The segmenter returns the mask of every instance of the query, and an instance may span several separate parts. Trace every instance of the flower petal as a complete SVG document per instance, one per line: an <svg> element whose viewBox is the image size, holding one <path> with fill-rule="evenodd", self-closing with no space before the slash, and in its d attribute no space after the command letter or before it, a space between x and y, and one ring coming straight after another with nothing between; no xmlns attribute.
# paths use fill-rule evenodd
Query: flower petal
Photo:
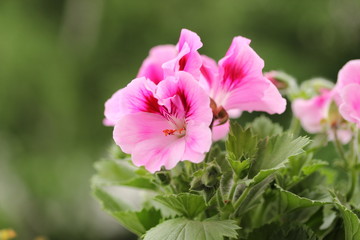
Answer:
<svg viewBox="0 0 360 240"><path fill-rule="evenodd" d="M192 121L190 121L187 125L185 138L186 146L184 155L182 159L184 160L188 160L192 162L197 163L201 162L204 158L205 157L205 153L209 151L212 143L211 138L211 132L210 127L204 124L198 124Z"/></svg>
<svg viewBox="0 0 360 240"><path fill-rule="evenodd" d="M178 52L176 46L172 45L161 45L155 47L151 49L148 57L144 60L137 76L138 77L145 77L157 84L162 80L164 79L164 75L163 71L162 64L173 59L177 56Z"/></svg>
<svg viewBox="0 0 360 240"><path fill-rule="evenodd" d="M201 71L201 75L199 79L199 83L202 88L207 92L211 91L210 90L217 81L218 79L218 67L216 62L212 59L211 58L204 55L202 55L202 65L200 71Z"/></svg>
<svg viewBox="0 0 360 240"><path fill-rule="evenodd" d="M323 92L323 94L312 98L307 100L303 99L297 99L293 101L292 108L293 112L296 117L300 120L301 124L306 131L310 133L314 133L321 132L323 128L322 120L327 118L328 112L329 107L332 99L331 96L332 96L330 91L326 91L328 92Z"/></svg>
<svg viewBox="0 0 360 240"><path fill-rule="evenodd" d="M144 166L148 171L153 173L160 170L161 166L165 166L166 169L170 169L176 166L176 165L182 158L184 154L185 147L185 143L184 139L180 138L175 139L174 136L166 136L166 137L155 139L148 139L143 141L136 145L132 155L132 159L133 163L137 166ZM165 138L173 138L170 142Z"/></svg>
<svg viewBox="0 0 360 240"><path fill-rule="evenodd" d="M130 114L124 116L119 120L115 126L113 133L113 137L117 145L120 146L123 151L130 154L133 153L135 146L139 143L146 140L150 139L154 141L158 141L164 143L170 143L168 142L177 138L174 136L165 136L162 130L168 129L172 129L173 127L169 121L162 116L158 114L143 112L136 113Z"/></svg>
<svg viewBox="0 0 360 240"><path fill-rule="evenodd" d="M217 141L225 138L229 132L230 128L230 126L229 121L221 125L217 125L218 123L218 121L215 121L212 130L212 137L213 141Z"/></svg>
<svg viewBox="0 0 360 240"><path fill-rule="evenodd" d="M338 76L337 87L339 87L341 88L349 84L352 84L357 83L355 84L360 84L360 59L358 60L352 60L346 63L343 67L339 72Z"/></svg>
<svg viewBox="0 0 360 240"><path fill-rule="evenodd" d="M262 70L264 66L264 62L249 45L250 44L250 40L239 36L234 38L231 45L224 58L219 61L219 65L220 83L222 89L229 91L238 86L243 81L249 79L256 79L260 76L262 76Z"/></svg>
<svg viewBox="0 0 360 240"><path fill-rule="evenodd" d="M196 51L203 46L199 36L195 33L191 31L186 29L182 29L179 41L177 45L178 55L173 59L163 64L164 72L166 76L172 76L175 72L180 71L184 71L188 72L197 78L200 77L200 68L202 64L202 60L200 54Z"/></svg>
<svg viewBox="0 0 360 240"><path fill-rule="evenodd" d="M257 79L248 79L239 84L236 88L229 92L223 103L223 107L227 110L231 110L250 111L248 112L257 111L263 111L273 115L275 113L280 114L284 112L286 108L286 101L281 95L277 88L267 79L264 77L260 77Z"/></svg>
<svg viewBox="0 0 360 240"><path fill-rule="evenodd" d="M156 88L155 84L151 81L143 77L135 79L131 82L124 88L117 91L105 104L105 112L104 112L106 119L104 122L109 125L115 125L118 120L123 116L130 113L145 112L160 113L159 106L157 102L158 100L153 96L153 92Z"/></svg>
<svg viewBox="0 0 360 240"><path fill-rule="evenodd" d="M162 104L169 106L168 107L172 105L177 107L172 107L171 112L179 118L184 117L188 121L192 120L193 121L202 123L209 126L212 120L213 115L210 106L210 100L208 96L205 91L201 88L196 80L189 74L185 72L179 72L175 74L175 77L169 77L158 84L156 95L159 100L159 103Z"/></svg>
<svg viewBox="0 0 360 240"><path fill-rule="evenodd" d="M228 111L237 110L237 112L246 111L264 111L271 114L284 112L286 107L286 101L281 95L277 89L267 78L263 77L262 70L264 66L264 62L249 45L251 40L241 37L235 37L225 57L219 61L219 74L218 81L211 84L210 96L214 99L218 106L222 106Z"/></svg>
<svg viewBox="0 0 360 240"><path fill-rule="evenodd" d="M342 103L339 110L342 116L347 120L351 122L356 123L360 128L360 84L350 84L340 90L340 94L342 99Z"/></svg>

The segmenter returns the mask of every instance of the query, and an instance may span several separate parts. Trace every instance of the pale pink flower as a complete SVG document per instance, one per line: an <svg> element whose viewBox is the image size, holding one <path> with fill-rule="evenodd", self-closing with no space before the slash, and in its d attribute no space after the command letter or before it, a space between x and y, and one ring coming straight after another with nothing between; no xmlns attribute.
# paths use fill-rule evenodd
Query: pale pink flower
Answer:
<svg viewBox="0 0 360 240"><path fill-rule="evenodd" d="M263 76L262 70L264 66L264 62L249 45L251 40L241 37L235 37L231 45L224 58L219 61L218 65L210 58L203 56L203 64L201 68L202 75L200 79L200 84L209 94L216 104L218 109L224 108L230 117L239 117L242 111L263 111L273 115L275 113L280 114L284 112L286 107L286 100L281 95L276 87L268 79ZM222 126L217 126L215 121L214 128L214 140L222 138L227 134L229 130L228 125Z"/></svg>
<svg viewBox="0 0 360 240"><path fill-rule="evenodd" d="M153 172L160 170L162 165L167 169L171 169L180 161L188 160L195 163L201 162L204 158L211 145L211 131L209 127L212 120L212 112L210 106L210 100L208 96L191 75L185 72L178 72L173 76L169 76L156 85L151 81L145 78L138 78L132 81L128 86L121 90L122 100L117 109L125 112L116 123L114 130L114 139L124 152L131 154L133 163L137 166L144 166L148 171Z"/></svg>
<svg viewBox="0 0 360 240"><path fill-rule="evenodd" d="M318 133L323 131L325 127L324 122L325 124L328 117L329 108L332 100L333 92L327 89L321 90L321 94L310 99L302 99L298 98L293 101L292 106L293 113L300 121L302 126L307 132L312 133Z"/></svg>
<svg viewBox="0 0 360 240"><path fill-rule="evenodd" d="M337 104L335 100L335 91L325 88L320 90L320 95L313 97L309 99L295 99L292 104L292 108L294 116L298 118L304 130L308 132L313 134L322 132L327 133L328 139L332 142L335 138L334 129L336 132L337 136L340 141L344 144L348 143L351 139L352 135L351 131L347 128L346 124L342 123L342 118L338 114L335 108L336 113L332 113L330 108L331 104ZM334 119L330 114L335 114Z"/></svg>
<svg viewBox="0 0 360 240"><path fill-rule="evenodd" d="M344 119L357 124L358 127L360 127L360 60L353 60L345 64L343 68L339 72L338 76L338 80L335 88L337 92L338 96L338 100L340 103L340 108L339 110Z"/></svg>

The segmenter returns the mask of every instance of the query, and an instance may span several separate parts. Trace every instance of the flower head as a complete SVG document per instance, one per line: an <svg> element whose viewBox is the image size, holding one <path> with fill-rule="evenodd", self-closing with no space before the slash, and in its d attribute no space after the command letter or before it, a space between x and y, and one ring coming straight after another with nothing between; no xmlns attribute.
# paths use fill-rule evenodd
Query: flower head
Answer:
<svg viewBox="0 0 360 240"><path fill-rule="evenodd" d="M201 70L202 75L200 82L204 89L208 91L210 96L216 104L216 112L224 108L231 117L239 117L242 111L264 111L271 114L284 112L286 107L286 100L281 95L275 86L268 79L263 76L262 70L264 66L264 62L250 46L250 40L242 37L235 37L231 45L224 58L219 61L218 65L210 58L203 56L203 64ZM219 130L215 124L214 131L214 140L219 139L225 136L229 130L228 126L223 126Z"/></svg>
<svg viewBox="0 0 360 240"><path fill-rule="evenodd" d="M334 89L332 89L333 84L327 80L321 79L314 79L306 81L300 87L308 92L303 94L311 94L309 99L298 98L293 101L292 108L294 116L298 118L304 130L310 133L320 133L322 132L327 133L328 139L332 141L335 137L334 131L336 131L336 135L342 143L346 143L351 140L352 134L343 119L340 115L338 109L338 101L336 101L336 93Z"/></svg>
<svg viewBox="0 0 360 240"><path fill-rule="evenodd" d="M138 166L144 166L148 171L153 172L160 170L161 166L171 170L179 161L188 160L196 163L202 161L211 144L211 131L209 127L212 120L212 113L209 106L210 101L208 96L191 75L185 72L179 72L174 75L166 78L157 85L145 78L138 78L134 80L125 88L121 90L122 100L122 105L118 109L125 112L115 124L114 133L114 139L117 145L121 147L124 152L131 154L133 163Z"/></svg>

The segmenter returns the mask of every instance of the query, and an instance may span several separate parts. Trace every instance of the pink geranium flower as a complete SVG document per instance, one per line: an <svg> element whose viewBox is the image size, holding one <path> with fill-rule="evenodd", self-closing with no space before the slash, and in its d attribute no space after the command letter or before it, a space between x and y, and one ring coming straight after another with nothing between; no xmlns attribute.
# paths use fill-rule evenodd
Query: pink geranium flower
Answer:
<svg viewBox="0 0 360 240"><path fill-rule="evenodd" d="M116 123L114 130L114 139L124 152L131 154L133 163L137 166L144 166L148 171L153 172L160 170L162 165L167 169L171 169L180 161L187 160L197 163L203 160L206 152L209 151L211 144L211 131L209 127L212 120L212 114L209 97L199 85L197 81L189 74L185 72L178 72L173 76L169 76L156 85L151 81L143 77L133 80L128 86L121 90L121 104L115 107L119 114L120 118Z"/></svg>
<svg viewBox="0 0 360 240"><path fill-rule="evenodd" d="M349 121L355 123L360 127L360 60L352 60L347 63L339 72L338 81L335 88L337 92L338 96L338 100L340 103L340 107L339 111L344 118Z"/></svg>
<svg viewBox="0 0 360 240"><path fill-rule="evenodd" d="M329 109L332 100L333 92L328 89L322 89L321 94L310 99L302 99L300 98L293 101L292 105L292 109L295 116L300 120L301 124L306 131L310 133L318 133L324 130L326 121L328 117Z"/></svg>
<svg viewBox="0 0 360 240"><path fill-rule="evenodd" d="M230 117L239 117L242 111L264 111L270 114L278 113L279 114L284 112L286 107L286 100L281 95L275 86L268 79L263 76L262 70L264 66L264 62L250 46L250 40L242 37L235 37L231 45L224 58L221 59L217 65L215 61L203 55L203 64L201 70L202 75L200 79L200 84L204 89L208 91L210 96L216 104L215 115L224 109L228 113ZM214 140L223 138L229 132L228 123L224 126L217 126L218 122L214 121Z"/></svg>
<svg viewBox="0 0 360 240"><path fill-rule="evenodd" d="M343 122L343 120L339 114L337 109L330 110L332 104L337 104L335 100L335 92L336 91L324 88L320 90L320 94L309 99L295 99L292 104L293 115L299 119L301 124L305 131L312 133L319 133L323 132L327 134L329 140L333 141L335 138L334 130L336 134L339 140L344 144L348 143L351 140L352 134L351 132ZM330 111L336 111L334 113Z"/></svg>
<svg viewBox="0 0 360 240"><path fill-rule="evenodd" d="M194 77L199 78L200 76L200 68L202 64L202 60L200 54L196 51L203 46L199 36L195 33L186 29L182 29L179 40L178 45L162 45L152 48L148 57L144 61L141 66L137 77L145 77L157 84L168 76L174 76L179 71L185 71L191 73ZM105 118L103 122L105 126L114 126L119 119L125 114L132 112L132 109L127 109L122 106L123 98L127 98L122 94L122 90L120 88L105 104L105 113L104 111Z"/></svg>

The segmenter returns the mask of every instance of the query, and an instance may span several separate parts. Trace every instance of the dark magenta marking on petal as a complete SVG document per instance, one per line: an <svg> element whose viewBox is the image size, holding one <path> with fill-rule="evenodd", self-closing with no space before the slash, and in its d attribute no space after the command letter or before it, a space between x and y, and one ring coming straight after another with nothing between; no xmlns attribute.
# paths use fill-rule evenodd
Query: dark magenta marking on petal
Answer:
<svg viewBox="0 0 360 240"><path fill-rule="evenodd" d="M236 85L238 85L245 76L246 74L241 66L237 66L239 65L235 63L228 64L230 63L226 63L224 67L224 72L223 79L224 85L228 85L228 89L232 89L236 87Z"/></svg>

